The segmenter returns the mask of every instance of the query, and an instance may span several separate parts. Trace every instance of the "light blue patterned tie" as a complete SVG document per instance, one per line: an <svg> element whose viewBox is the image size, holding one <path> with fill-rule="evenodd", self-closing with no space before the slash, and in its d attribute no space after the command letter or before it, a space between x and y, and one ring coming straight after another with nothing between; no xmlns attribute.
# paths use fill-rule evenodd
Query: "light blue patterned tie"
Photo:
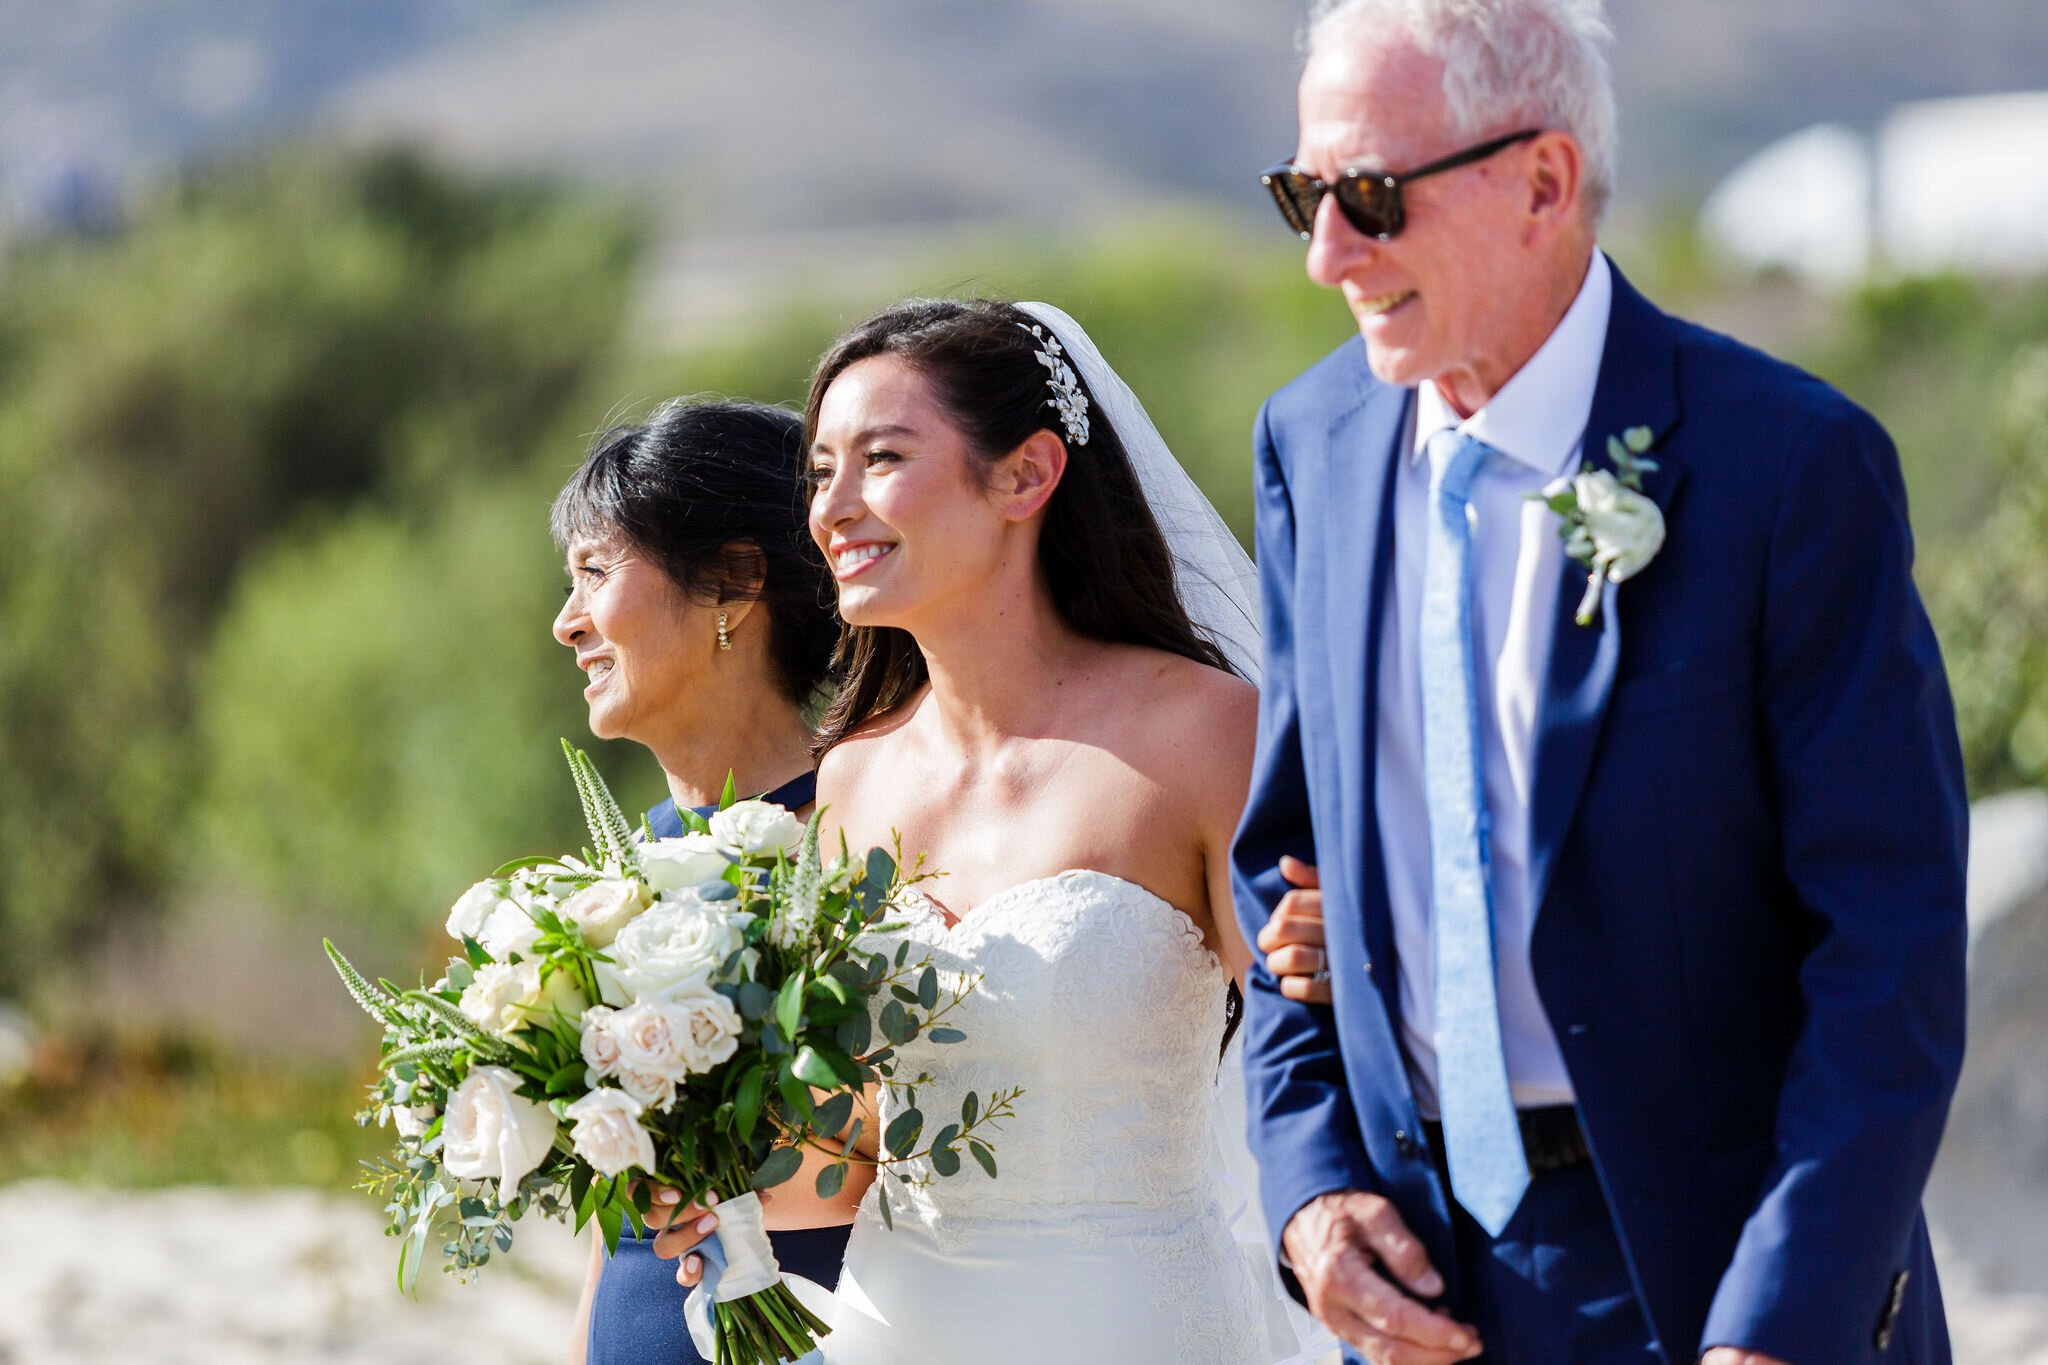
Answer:
<svg viewBox="0 0 2048 1365"><path fill-rule="evenodd" d="M1473 572L1468 493L1492 447L1448 429L1429 437L1427 451L1435 471L1428 526L1420 635L1426 799L1430 832L1438 1093L1453 1191L1458 1201L1491 1236L1499 1237L1531 1180L1506 1070L1497 997L1472 608Z"/></svg>

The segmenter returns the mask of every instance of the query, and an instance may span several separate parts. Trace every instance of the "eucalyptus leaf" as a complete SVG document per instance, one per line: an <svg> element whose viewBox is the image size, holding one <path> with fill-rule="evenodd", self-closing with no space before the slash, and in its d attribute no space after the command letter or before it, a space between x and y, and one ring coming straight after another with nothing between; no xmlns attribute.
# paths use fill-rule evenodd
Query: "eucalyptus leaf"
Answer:
<svg viewBox="0 0 2048 1365"><path fill-rule="evenodd" d="M993 1151L979 1140L971 1137L967 1141L969 1152L991 1178L997 1177L997 1167Z"/></svg>
<svg viewBox="0 0 2048 1365"><path fill-rule="evenodd" d="M919 979L917 990L918 1001L926 1011L935 1010L939 997L939 982L936 969L931 966L926 966Z"/></svg>
<svg viewBox="0 0 2048 1365"><path fill-rule="evenodd" d="M899 1158L914 1148L922 1127L923 1117L920 1111L913 1107L905 1110L890 1122L884 1133L884 1147L890 1157Z"/></svg>
<svg viewBox="0 0 2048 1365"><path fill-rule="evenodd" d="M979 1099L977 1094L969 1091L962 1103L961 1112L961 1122L964 1127L971 1127L975 1122L980 1111Z"/></svg>
<svg viewBox="0 0 2048 1365"><path fill-rule="evenodd" d="M930 1155L931 1163L937 1174L943 1177L951 1177L959 1171L961 1163L958 1152L951 1148L935 1148Z"/></svg>
<svg viewBox="0 0 2048 1365"><path fill-rule="evenodd" d="M757 1022L766 1016L775 1001L775 994L766 986L754 981L745 981L738 986L735 1003L743 1019L749 1022Z"/></svg>
<svg viewBox="0 0 2048 1365"><path fill-rule="evenodd" d="M818 1173L815 1184L816 1192L819 1198L828 1200L837 1196L843 1188L847 1172L847 1164L842 1161L822 1168Z"/></svg>
<svg viewBox="0 0 2048 1365"><path fill-rule="evenodd" d="M817 1132L828 1136L835 1135L845 1128L852 1116L854 1097L851 1093L841 1092L817 1105L813 1121Z"/></svg>
<svg viewBox="0 0 2048 1365"><path fill-rule="evenodd" d="M795 1175L802 1165L802 1151L796 1147L785 1146L774 1149L754 1172L752 1185L755 1190L765 1190L785 1182Z"/></svg>

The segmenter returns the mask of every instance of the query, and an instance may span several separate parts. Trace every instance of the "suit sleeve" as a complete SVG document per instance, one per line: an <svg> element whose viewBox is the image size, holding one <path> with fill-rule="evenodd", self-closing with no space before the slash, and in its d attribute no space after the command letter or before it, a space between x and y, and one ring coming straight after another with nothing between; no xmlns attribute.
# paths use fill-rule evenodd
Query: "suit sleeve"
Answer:
<svg viewBox="0 0 2048 1365"><path fill-rule="evenodd" d="M1291 1216L1310 1200L1327 1191L1376 1188L1347 1092L1332 1010L1287 1000L1256 954L1247 981L1244 1023L1250 1146L1260 1168L1262 1209L1275 1247ZM1238 917L1248 942L1253 941L1288 888L1277 871L1283 853L1314 861L1312 816L1303 764L1295 661L1295 533L1290 495L1271 432L1269 410L1261 410L1256 429L1256 546L1262 594L1263 644L1258 738L1250 797L1233 846L1233 886Z"/></svg>
<svg viewBox="0 0 2048 1365"><path fill-rule="evenodd" d="M1934 636L1911 580L1912 547L1896 453L1874 419L1842 403L1813 423L1787 466L1772 533L1760 639L1760 703L1786 878L1807 919L1812 945L1799 972L1805 1019L1790 1056L1775 1118L1776 1159L1719 1286L1700 1346L1734 1345L1800 1364L1863 1358L1908 1248L1961 1063L1963 1042L1967 807L1952 708Z"/></svg>

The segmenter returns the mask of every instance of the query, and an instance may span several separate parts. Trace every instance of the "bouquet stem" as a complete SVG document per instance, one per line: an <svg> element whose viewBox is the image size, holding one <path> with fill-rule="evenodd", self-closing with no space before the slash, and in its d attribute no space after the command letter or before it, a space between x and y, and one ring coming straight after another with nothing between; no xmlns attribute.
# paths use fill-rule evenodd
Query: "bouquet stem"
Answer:
<svg viewBox="0 0 2048 1365"><path fill-rule="evenodd" d="M817 1340L829 1332L829 1326L804 1306L787 1284L779 1283L754 1295L714 1305L717 1365L775 1365L779 1362L796 1360L816 1348Z"/></svg>

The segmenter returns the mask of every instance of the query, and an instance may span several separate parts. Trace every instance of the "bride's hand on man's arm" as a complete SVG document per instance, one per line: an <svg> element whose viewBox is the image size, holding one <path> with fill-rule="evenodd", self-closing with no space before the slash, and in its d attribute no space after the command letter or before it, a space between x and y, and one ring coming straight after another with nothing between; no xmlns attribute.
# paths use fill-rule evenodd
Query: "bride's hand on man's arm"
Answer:
<svg viewBox="0 0 2048 1365"><path fill-rule="evenodd" d="M1420 1301L1442 1295L1445 1287L1420 1241L1408 1229L1390 1200L1370 1193L1348 1190L1326 1193L1306 1203L1288 1222L1282 1240L1287 1259L1305 1294L1310 1311L1340 1337L1364 1353L1374 1365L1449 1365L1478 1355L1482 1347L1477 1331Z"/></svg>
<svg viewBox="0 0 2048 1365"><path fill-rule="evenodd" d="M1292 888L1282 897L1256 939L1256 947L1264 954L1268 971L1277 978L1281 994L1287 999L1324 1005L1332 1002L1318 869L1293 857L1282 857L1279 872Z"/></svg>

